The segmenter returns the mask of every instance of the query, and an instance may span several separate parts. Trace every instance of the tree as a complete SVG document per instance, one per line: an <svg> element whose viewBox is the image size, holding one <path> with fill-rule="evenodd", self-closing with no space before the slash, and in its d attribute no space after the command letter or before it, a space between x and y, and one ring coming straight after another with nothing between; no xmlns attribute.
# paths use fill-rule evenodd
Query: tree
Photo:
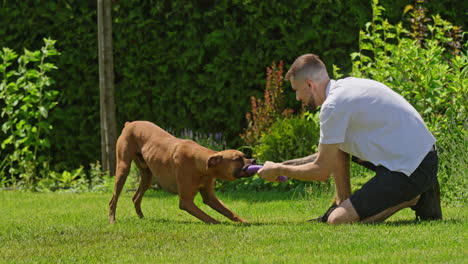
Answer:
<svg viewBox="0 0 468 264"><path fill-rule="evenodd" d="M100 98L101 150L102 167L104 171L109 171L110 175L115 175L116 157L115 153L116 139L116 122L115 113L114 82L113 56L112 37L111 0L97 0L98 4L98 39L99 61L99 76Z"/></svg>

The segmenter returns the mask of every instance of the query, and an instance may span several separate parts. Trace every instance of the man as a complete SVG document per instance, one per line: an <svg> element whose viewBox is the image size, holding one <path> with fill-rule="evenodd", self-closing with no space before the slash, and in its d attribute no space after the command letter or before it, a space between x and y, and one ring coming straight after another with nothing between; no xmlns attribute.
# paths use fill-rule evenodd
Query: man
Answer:
<svg viewBox="0 0 468 264"><path fill-rule="evenodd" d="M418 218L425 220L441 219L440 196L437 178L438 159L434 144L436 140L427 128L419 114L405 99L383 84L372 80L356 78L348 78L337 80L330 80L325 66L318 56L311 54L306 54L297 58L286 75L296 93L296 99L301 101L313 109L317 106L321 106L320 119L320 139L317 153L311 157L313 161L300 165L288 165L284 163L266 162L258 174L266 180L274 181L281 175L304 181L326 181L332 174L336 185L336 203L321 217L315 220L336 224L356 222L378 222L386 219L396 212L407 207L412 207ZM353 194L351 194L349 165L350 155L360 164L375 171L375 176Z"/></svg>

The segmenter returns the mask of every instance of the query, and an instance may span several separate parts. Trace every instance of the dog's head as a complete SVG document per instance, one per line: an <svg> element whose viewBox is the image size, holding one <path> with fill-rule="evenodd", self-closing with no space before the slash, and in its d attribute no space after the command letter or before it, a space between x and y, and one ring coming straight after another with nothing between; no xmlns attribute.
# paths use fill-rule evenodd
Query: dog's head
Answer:
<svg viewBox="0 0 468 264"><path fill-rule="evenodd" d="M248 173L246 170L248 166L257 164L256 163L255 159L249 159L245 158L245 154L239 151L235 150L223 150L211 156L208 160L206 165L208 169L215 170L216 174L216 178L227 180L233 180L241 178L250 177L256 173Z"/></svg>

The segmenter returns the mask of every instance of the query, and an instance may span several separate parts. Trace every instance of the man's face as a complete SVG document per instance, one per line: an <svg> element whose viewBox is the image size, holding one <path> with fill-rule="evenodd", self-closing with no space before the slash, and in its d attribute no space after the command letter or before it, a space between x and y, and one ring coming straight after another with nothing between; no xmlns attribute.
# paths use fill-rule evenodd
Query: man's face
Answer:
<svg viewBox="0 0 468 264"><path fill-rule="evenodd" d="M313 83L312 81L306 79L304 80L296 80L293 78L290 79L292 88L295 91L296 95L296 100L300 101L307 106L308 110L312 112L313 111L317 108L316 101L315 101L312 87Z"/></svg>

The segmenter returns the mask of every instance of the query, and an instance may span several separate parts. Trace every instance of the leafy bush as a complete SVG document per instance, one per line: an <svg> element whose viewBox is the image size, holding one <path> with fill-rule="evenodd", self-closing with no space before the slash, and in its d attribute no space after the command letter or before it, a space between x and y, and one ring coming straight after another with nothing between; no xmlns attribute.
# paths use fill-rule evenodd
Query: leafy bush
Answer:
<svg viewBox="0 0 468 264"><path fill-rule="evenodd" d="M70 171L65 170L61 172L57 172L51 171L43 178L38 181L33 187L34 190L40 192L71 192L75 193L90 192L112 192L114 185L114 177L112 177L106 172L102 171L100 163L96 161L96 163L89 164L90 170L88 170L88 176L84 171L82 165L80 168ZM138 178L134 166L133 166L129 176L129 183L127 186L134 188L138 182Z"/></svg>
<svg viewBox="0 0 468 264"><path fill-rule="evenodd" d="M1 141L0 178L14 180L18 179L27 185L32 184L41 173L48 170L48 164L51 159L48 152L50 145L49 136L53 128L49 118L49 112L57 105L57 97L59 92L52 87L53 80L48 76L49 72L58 68L53 64L48 62L49 58L60 54L55 48L55 41L50 39L44 39L45 44L40 51L34 51L24 50L24 55L19 56L9 48L4 48L0 53L1 62L0 67L0 74L2 74L2 81L0 85L0 101L1 107L2 132L8 136ZM13 61L18 58L17 65ZM16 70L9 68L17 66Z"/></svg>
<svg viewBox="0 0 468 264"><path fill-rule="evenodd" d="M73 171L64 171L60 173L56 172L50 172L46 178L39 180L36 186L36 190L47 191L55 191L59 189L70 189L77 186L82 186L84 185L81 179L85 179L83 170L83 166Z"/></svg>
<svg viewBox="0 0 468 264"><path fill-rule="evenodd" d="M466 204L468 201L468 194L467 190L468 182L468 155L467 151L468 147L468 134L466 128L463 133L456 131L453 132L449 130L446 134L443 134L438 137L439 144L438 142L439 168L439 179L442 193L445 201L454 204ZM454 125L452 129L458 129Z"/></svg>
<svg viewBox="0 0 468 264"><path fill-rule="evenodd" d="M254 155L260 162L271 161L280 162L313 154L317 151L317 147L320 135L318 116L318 113L314 115L307 112L302 115L289 118L284 118L278 119L271 127L268 132L263 134L258 145L254 146Z"/></svg>

